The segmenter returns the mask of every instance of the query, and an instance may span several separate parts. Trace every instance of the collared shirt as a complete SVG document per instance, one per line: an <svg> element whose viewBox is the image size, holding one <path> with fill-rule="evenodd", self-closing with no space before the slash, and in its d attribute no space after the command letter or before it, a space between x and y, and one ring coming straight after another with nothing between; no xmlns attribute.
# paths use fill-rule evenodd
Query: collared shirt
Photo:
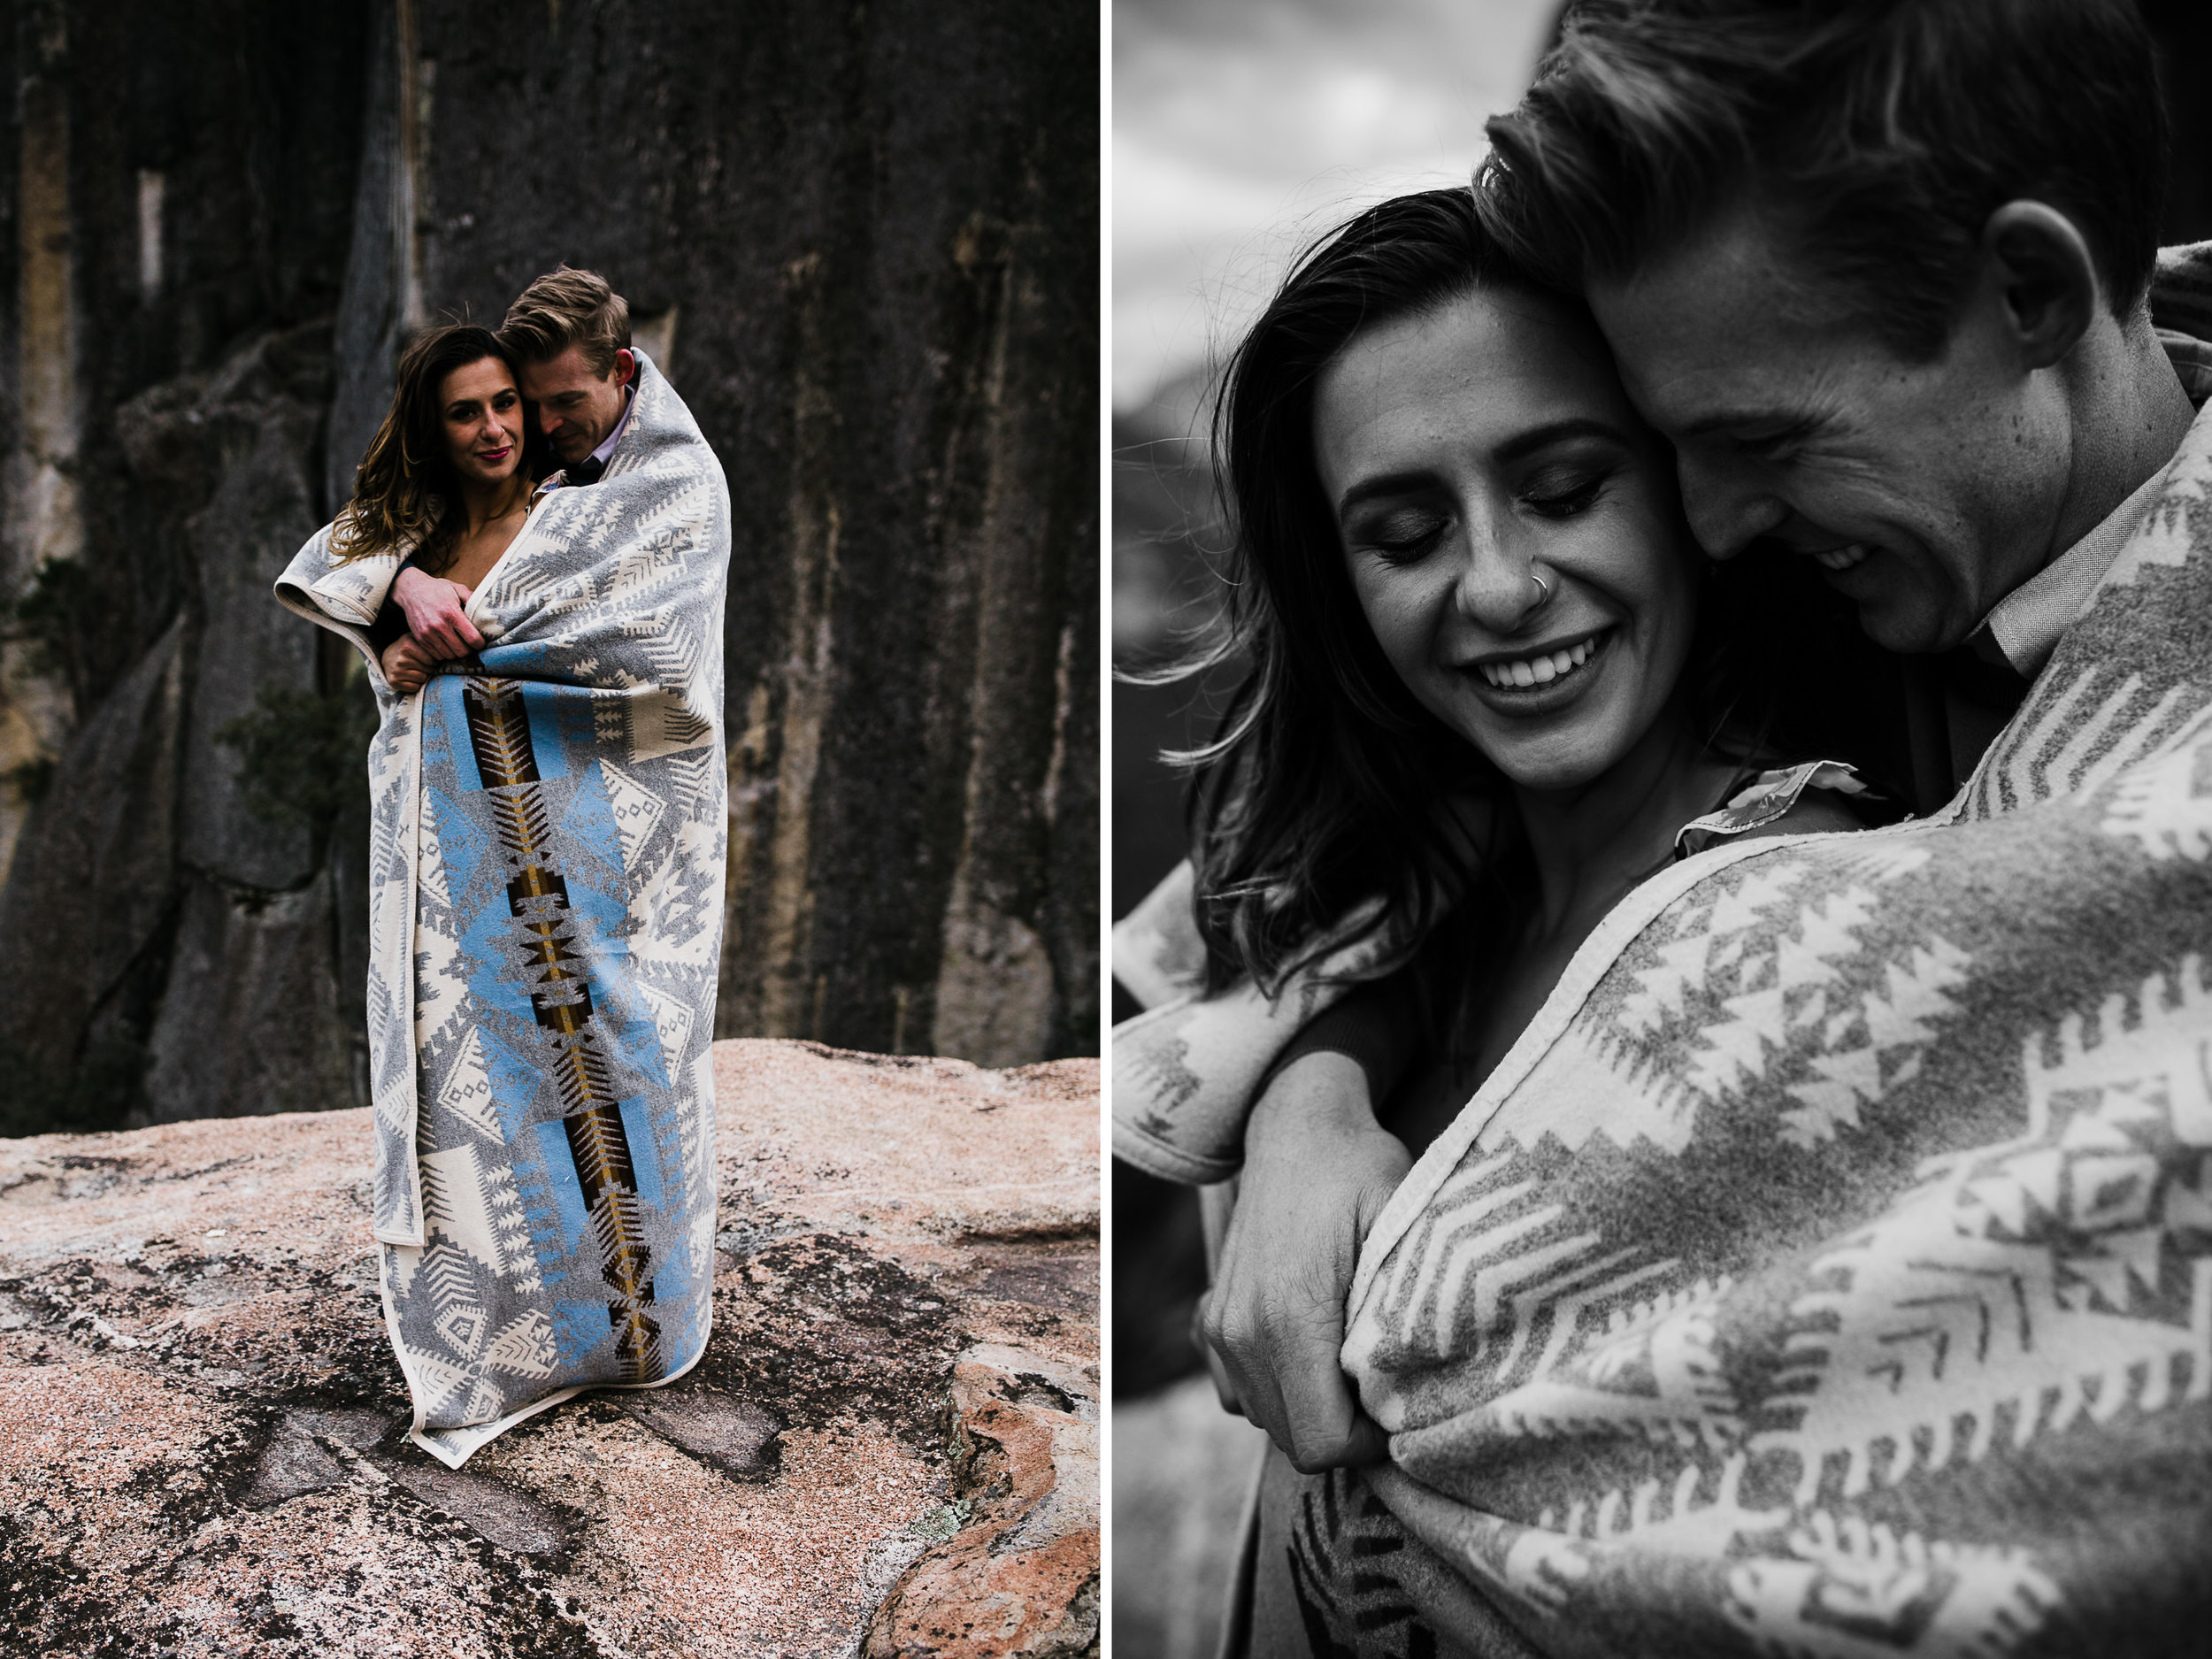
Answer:
<svg viewBox="0 0 2212 1659"><path fill-rule="evenodd" d="M2071 547L2000 601L1985 619L1978 634L1985 634L2008 664L2026 680L2036 677L2053 654L2062 634L2085 613L2098 586L2165 485L2167 470L2163 465Z"/></svg>
<svg viewBox="0 0 2212 1659"><path fill-rule="evenodd" d="M608 436L592 453L590 458L604 465L611 457L626 431L634 406L635 376L634 370L631 381L624 387L625 404L623 413Z"/></svg>
<svg viewBox="0 0 2212 1659"><path fill-rule="evenodd" d="M2162 491L2169 468L2162 465L2095 526L1993 607L1969 641L1981 656L2000 657L2024 680L2033 680L2047 662L2062 635L2086 611L2095 590ZM2193 405L2200 410L2212 396L2212 343L2161 328L2159 337Z"/></svg>

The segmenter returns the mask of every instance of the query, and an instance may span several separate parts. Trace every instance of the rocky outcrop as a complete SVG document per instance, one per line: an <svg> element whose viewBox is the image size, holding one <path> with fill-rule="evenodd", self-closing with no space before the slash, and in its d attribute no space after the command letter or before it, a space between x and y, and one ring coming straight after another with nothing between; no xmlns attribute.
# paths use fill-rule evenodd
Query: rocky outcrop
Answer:
<svg viewBox="0 0 2212 1659"><path fill-rule="evenodd" d="M162 995L147 1043L146 1115L157 1123L198 1118L260 1115L288 1110L294 1102L349 1100L351 1067L332 962L333 900L331 872L325 869L301 888L271 894L232 887L201 872L188 872Z"/></svg>
<svg viewBox="0 0 2212 1659"><path fill-rule="evenodd" d="M1100 1526L1099 1437L1095 1390L1088 1372L1041 1362L1025 1349L988 1343L967 1349L956 1366L950 1403L958 1471L968 1525L910 1567L869 1624L862 1659L909 1659L910 1655L978 1659L992 1655L1078 1654L1095 1649L1101 1610L1097 1548Z"/></svg>
<svg viewBox="0 0 2212 1659"><path fill-rule="evenodd" d="M127 982L156 941L173 904L174 815L184 711L183 626L169 628L74 736L42 804L37 833L17 847L13 879L0 893L0 976L13 988L0 1016L0 1061L18 1092L14 1111L0 1108L0 1133L19 1133L35 1123L27 1094L43 1097L63 1091L81 1060L81 1043L97 1012Z"/></svg>
<svg viewBox="0 0 2212 1659"><path fill-rule="evenodd" d="M269 599L268 580L319 524L314 479L331 369L327 327L311 326L251 335L208 374L187 374L151 387L115 411L114 437L160 541L177 549L194 585L180 614L96 706L55 768L46 795L25 824L0 902L0 972L40 988L0 1006L0 1053L15 1055L37 1079L0 1119L0 1133L37 1128L42 1102L66 1121L71 1094L83 1096L88 1051L105 1048L127 1066L111 1102L157 1121L354 1104L349 1034L335 977L334 887L326 826L257 812L240 787L238 752L223 740L268 691L317 702L324 647ZM290 775L272 780L286 794L314 789L321 780Z"/></svg>
<svg viewBox="0 0 2212 1659"><path fill-rule="evenodd" d="M0 185L0 300L16 355L0 378L0 602L22 602L0 645L0 903L37 938L134 937L128 955L89 949L42 1016L0 1004L0 1048L62 1056L33 1126L358 1105L365 843L346 813L257 816L223 733L273 692L291 696L263 749L319 779L323 738L362 697L347 654L268 600L283 559L337 507L389 397L394 357L411 329L461 312L494 323L525 281L564 259L607 273L729 471L736 525L726 639L732 833L718 1029L1009 1064L1093 1050L1097 1036L1096 10L1068 0L754 6L572 0L509 16L438 0L214 0L188 12L29 0L0 45L21 138ZM137 741L129 878L94 854L82 819L102 800L74 746L97 727L106 749ZM274 952L303 965L296 995L257 996L242 978ZM265 1076L241 1058L274 1044L292 1056ZM223 1053L186 1056L180 1032Z"/></svg>
<svg viewBox="0 0 2212 1659"><path fill-rule="evenodd" d="M230 723L254 712L260 692L314 692L320 641L272 601L270 571L281 569L323 521L317 470L332 366L327 328L311 326L253 337L224 359L214 374L163 382L118 411L118 427L134 479L180 526L196 585L193 608L199 631L183 761L177 852L182 864L233 887L274 893L304 886L319 863L307 826L255 813L236 788L237 754L219 743Z"/></svg>
<svg viewBox="0 0 2212 1659"><path fill-rule="evenodd" d="M1076 1060L1006 1071L760 1041L717 1045L722 1193L715 1333L703 1363L667 1390L573 1400L526 1423L451 1472L404 1441L405 1394L385 1342L366 1233L367 1115L349 1112L184 1123L119 1134L44 1137L0 1145L0 1649L51 1654L594 1655L1079 1655L1099 1651L1096 1063Z"/></svg>

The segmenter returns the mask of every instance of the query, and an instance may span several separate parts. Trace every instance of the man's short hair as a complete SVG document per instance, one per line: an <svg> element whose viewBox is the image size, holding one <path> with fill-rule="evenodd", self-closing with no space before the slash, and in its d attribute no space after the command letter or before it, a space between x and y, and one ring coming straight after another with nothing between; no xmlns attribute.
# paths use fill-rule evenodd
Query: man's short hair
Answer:
<svg viewBox="0 0 2212 1659"><path fill-rule="evenodd" d="M579 346L590 373L603 379L614 370L616 353L632 345L628 304L597 273L565 265L532 281L511 306L498 332L500 340L519 362L536 365L559 356L572 346Z"/></svg>
<svg viewBox="0 0 2212 1659"><path fill-rule="evenodd" d="M1740 207L1753 210L1809 283L1793 297L1826 317L1866 323L1906 358L1925 361L1939 353L1973 281L1980 236L1990 213L2011 199L2035 198L2065 214L2083 234L2116 316L2126 318L2146 294L2155 253L2169 143L2151 41L2131 0L1583 0L1518 109L1487 123L1494 148L1478 182L1488 226L1520 258L1566 288L1626 278Z"/></svg>

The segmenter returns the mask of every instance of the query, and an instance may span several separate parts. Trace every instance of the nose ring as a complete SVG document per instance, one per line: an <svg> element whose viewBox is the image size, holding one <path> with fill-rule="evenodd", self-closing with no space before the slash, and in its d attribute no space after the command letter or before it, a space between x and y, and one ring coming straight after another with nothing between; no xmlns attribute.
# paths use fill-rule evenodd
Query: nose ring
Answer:
<svg viewBox="0 0 2212 1659"><path fill-rule="evenodd" d="M1528 572L1530 579L1536 583L1540 590L1540 598L1536 608L1540 608L1549 601L1552 592L1551 587L1532 565Z"/></svg>

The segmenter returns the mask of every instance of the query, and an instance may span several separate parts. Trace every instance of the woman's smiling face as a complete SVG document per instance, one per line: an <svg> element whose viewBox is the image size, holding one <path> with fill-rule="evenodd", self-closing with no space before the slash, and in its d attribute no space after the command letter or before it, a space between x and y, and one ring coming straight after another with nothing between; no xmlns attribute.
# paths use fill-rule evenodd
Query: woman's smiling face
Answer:
<svg viewBox="0 0 2212 1659"><path fill-rule="evenodd" d="M1315 457L1359 601L1382 650L1414 696L1525 788L1575 789L1609 771L1651 730L1681 675L1694 626L1698 555L1680 526L1671 456L1630 408L1600 336L1562 304L1533 295L1494 289L1376 325L1356 334L1321 374L1314 403Z"/></svg>
<svg viewBox="0 0 2212 1659"><path fill-rule="evenodd" d="M521 458L524 406L511 373L498 357L488 357L448 373L439 388L440 405L450 462L464 480L483 484L495 484L512 476Z"/></svg>

